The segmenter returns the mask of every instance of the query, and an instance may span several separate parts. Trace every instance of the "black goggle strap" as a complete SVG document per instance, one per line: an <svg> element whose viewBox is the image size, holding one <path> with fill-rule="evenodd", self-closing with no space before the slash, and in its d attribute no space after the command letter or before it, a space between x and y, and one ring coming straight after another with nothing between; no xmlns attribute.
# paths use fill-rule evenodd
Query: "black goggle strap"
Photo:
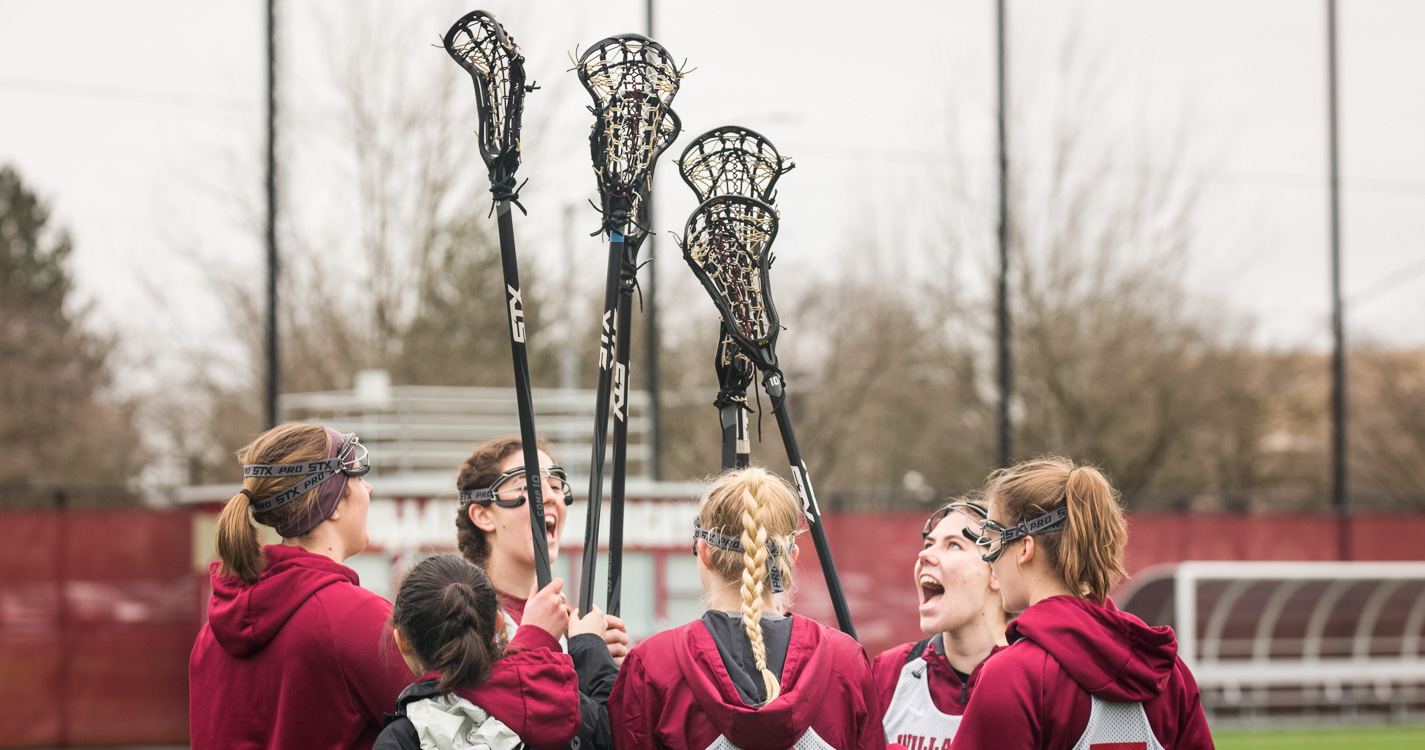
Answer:
<svg viewBox="0 0 1425 750"><path fill-rule="evenodd" d="M739 539L726 535L714 530L704 529L701 525L699 517L694 517L694 540L702 539L711 546L745 554L745 551ZM766 543L769 554L767 562L769 582L773 593L782 593L784 588L779 559L782 553L780 546L773 540L769 539Z"/></svg>
<svg viewBox="0 0 1425 750"><path fill-rule="evenodd" d="M296 499L341 471L342 461L338 458L317 461L289 464L261 464L243 465L243 476L264 478L309 475L288 490L271 497L253 500L251 507L254 512L263 512L277 508Z"/></svg>
<svg viewBox="0 0 1425 750"><path fill-rule="evenodd" d="M310 475L287 490L274 496L252 500L251 505L253 512L263 512L277 508L293 501L338 473L345 473L350 476L361 476L370 471L370 465L364 463L367 453L354 432L344 435L335 458L299 463L275 464L249 464L243 466L243 477L268 478ZM361 453L349 460L342 458L358 447ZM351 468L346 464L359 464Z"/></svg>
<svg viewBox="0 0 1425 750"><path fill-rule="evenodd" d="M524 467L508 470L495 479L489 487L471 490L465 490L458 493L459 505L463 507L475 503L484 504L498 500L495 489L513 477L523 477L526 473ZM552 465L546 470L541 470L541 474L546 473L550 476L560 479L565 488L564 495L567 501L572 495L568 488L569 484L566 471L562 466ZM523 503L525 489L522 485L521 494L518 500L514 502L516 506Z"/></svg>
<svg viewBox="0 0 1425 750"><path fill-rule="evenodd" d="M1066 506L1058 508L1040 516L1020 523L1007 529L999 525L998 530L1002 531L999 539L1001 546L1025 537L1035 534L1060 530L1065 524L1068 514ZM992 522L986 521L987 526Z"/></svg>

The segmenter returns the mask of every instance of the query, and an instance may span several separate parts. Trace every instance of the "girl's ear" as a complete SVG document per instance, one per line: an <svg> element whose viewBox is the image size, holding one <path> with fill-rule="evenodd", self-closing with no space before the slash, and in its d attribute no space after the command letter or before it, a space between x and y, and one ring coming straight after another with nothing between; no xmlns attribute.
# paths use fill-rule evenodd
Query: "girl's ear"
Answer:
<svg viewBox="0 0 1425 750"><path fill-rule="evenodd" d="M789 557L794 566L799 558L800 548L794 541L791 547Z"/></svg>
<svg viewBox="0 0 1425 750"><path fill-rule="evenodd" d="M991 569L989 579L989 586L990 590L997 593L1001 593L1001 587L996 575L994 574L993 569Z"/></svg>
<svg viewBox="0 0 1425 750"><path fill-rule="evenodd" d="M1023 538L1023 546L1021 552L1017 558L1017 564L1022 567L1031 563L1036 558L1036 544L1033 536L1029 536Z"/></svg>
<svg viewBox="0 0 1425 750"><path fill-rule="evenodd" d="M491 513L490 506L477 503L472 503L469 507L468 512L469 518L476 527L486 532L493 532L496 527L496 523Z"/></svg>
<svg viewBox="0 0 1425 750"><path fill-rule="evenodd" d="M393 627L393 637L398 650L403 657L408 657L413 656L413 650L407 638L399 627Z"/></svg>
<svg viewBox="0 0 1425 750"><path fill-rule="evenodd" d="M426 672L407 638L400 628L393 626L393 638L400 654L410 670L413 674L418 676Z"/></svg>
<svg viewBox="0 0 1425 750"><path fill-rule="evenodd" d="M710 570L712 569L711 560L711 548L704 540L700 539L695 542L697 551L697 556L704 567Z"/></svg>

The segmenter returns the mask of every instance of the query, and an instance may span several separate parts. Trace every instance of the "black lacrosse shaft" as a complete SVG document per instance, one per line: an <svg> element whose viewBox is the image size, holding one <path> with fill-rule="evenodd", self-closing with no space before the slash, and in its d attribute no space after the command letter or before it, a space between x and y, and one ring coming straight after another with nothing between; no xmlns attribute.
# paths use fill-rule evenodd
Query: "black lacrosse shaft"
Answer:
<svg viewBox="0 0 1425 750"><path fill-rule="evenodd" d="M513 366L525 472L527 505L529 512L538 585L542 590L552 579L542 496L542 478L534 419L526 342L526 329L518 275L518 269L511 213L511 201L503 200L497 203L498 228L507 301L507 315L510 326Z"/></svg>
<svg viewBox="0 0 1425 750"><path fill-rule="evenodd" d="M608 599L606 612L611 615L619 616L621 599L621 575L629 406L628 402L630 367L632 299L636 281L638 243L624 240L613 243L621 257L616 329L617 333L612 412L615 419L613 433L613 462L609 527Z"/></svg>
<svg viewBox="0 0 1425 750"><path fill-rule="evenodd" d="M839 628L848 635L857 638L846 599L838 575L809 476L797 442L787 403L781 374L774 370L764 379L764 387L770 398L791 466L808 524L821 565L838 623Z"/></svg>
<svg viewBox="0 0 1425 750"><path fill-rule="evenodd" d="M719 406L719 416L722 438L721 467L724 472L737 468L737 414L739 407L735 402Z"/></svg>
<svg viewBox="0 0 1425 750"><path fill-rule="evenodd" d="M619 279L623 250L621 241L610 245L605 301L601 321L601 339L598 383L597 387L587 515L581 574L579 611L581 615L587 614L592 608L598 554L603 472L607 438L610 397L615 359L616 321L619 298Z"/></svg>
<svg viewBox="0 0 1425 750"><path fill-rule="evenodd" d="M734 402L719 406L719 416L722 432L722 467L723 471L745 468L750 465L750 454L748 450L747 425L746 411L740 403Z"/></svg>

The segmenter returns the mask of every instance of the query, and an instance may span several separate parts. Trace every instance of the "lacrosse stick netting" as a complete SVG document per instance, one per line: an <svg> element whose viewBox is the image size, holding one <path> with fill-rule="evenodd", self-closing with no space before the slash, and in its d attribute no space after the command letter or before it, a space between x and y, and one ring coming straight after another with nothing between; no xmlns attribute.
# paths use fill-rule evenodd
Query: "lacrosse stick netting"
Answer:
<svg viewBox="0 0 1425 750"><path fill-rule="evenodd" d="M660 44L637 33L606 38L586 50L576 63L577 76L592 98L595 119L590 136L591 155L601 198L605 231L625 233L624 224L632 222L639 237L647 230L636 223L641 196L650 192L652 177L657 160L676 138L682 125L671 107L683 74Z"/></svg>
<svg viewBox="0 0 1425 750"><path fill-rule="evenodd" d="M682 178L703 202L716 195L733 195L754 198L775 206L775 184L780 177L795 166L789 158L782 157L770 141L757 132L738 126L723 126L702 134L686 147L678 161Z"/></svg>
<svg viewBox="0 0 1425 750"><path fill-rule="evenodd" d="M726 330L737 342L745 355L761 369L777 369L775 342L780 330L779 318L771 295L768 272L772 261L771 246L778 230L779 220L775 209L760 200L738 196L717 196L702 203L688 219L682 245L684 257L717 306Z"/></svg>
<svg viewBox="0 0 1425 750"><path fill-rule="evenodd" d="M520 164L520 132L525 93L533 89L525 84L524 59L513 39L489 13L477 9L463 17L453 25L444 37L444 46L448 53L472 77L479 113L479 144L482 157L487 166L495 200L518 200L514 175Z"/></svg>

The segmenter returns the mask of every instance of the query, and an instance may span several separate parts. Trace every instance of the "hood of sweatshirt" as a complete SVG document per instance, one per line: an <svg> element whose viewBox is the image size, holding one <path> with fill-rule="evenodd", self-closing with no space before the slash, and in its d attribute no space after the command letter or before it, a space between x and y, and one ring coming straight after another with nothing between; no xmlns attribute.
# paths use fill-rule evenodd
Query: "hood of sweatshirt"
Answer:
<svg viewBox="0 0 1425 750"><path fill-rule="evenodd" d="M208 609L209 624L216 640L223 649L235 657L247 657L265 648L302 604L318 591L333 584L346 583L359 586L359 577L355 571L330 559L292 546L270 545L262 548L268 564L256 582L250 584L237 578L220 575L217 561L210 565L212 593Z"/></svg>
<svg viewBox="0 0 1425 750"><path fill-rule="evenodd" d="M748 706L742 701L723 661L713 637L704 626L676 630L679 667L697 702L717 729L737 747L752 749L792 747L807 730L823 707L823 698L833 680L832 668L837 659L820 629L814 622L794 616L790 642L781 677L782 690L778 698L761 707Z"/></svg>
<svg viewBox="0 0 1425 750"><path fill-rule="evenodd" d="M581 724L577 675L570 657L558 650L560 644L551 637L531 625L519 628L518 639L540 643L535 647L502 657L492 665L489 676L477 686L454 690L440 710L473 726L476 713L469 710L473 705L512 731L532 750L564 750L576 736ZM428 673L421 680L430 680L431 692L438 674ZM492 728L492 738L499 734Z"/></svg>
<svg viewBox="0 0 1425 750"><path fill-rule="evenodd" d="M1102 606L1071 596L1055 596L1041 601L1030 607L1009 626L1007 636L1011 643L1022 638L1032 641L1052 655L1075 682L1087 692L1103 700L1124 703L1143 702L1162 693L1176 663L1177 645L1172 628L1150 627L1133 615L1119 611L1110 599Z"/></svg>

